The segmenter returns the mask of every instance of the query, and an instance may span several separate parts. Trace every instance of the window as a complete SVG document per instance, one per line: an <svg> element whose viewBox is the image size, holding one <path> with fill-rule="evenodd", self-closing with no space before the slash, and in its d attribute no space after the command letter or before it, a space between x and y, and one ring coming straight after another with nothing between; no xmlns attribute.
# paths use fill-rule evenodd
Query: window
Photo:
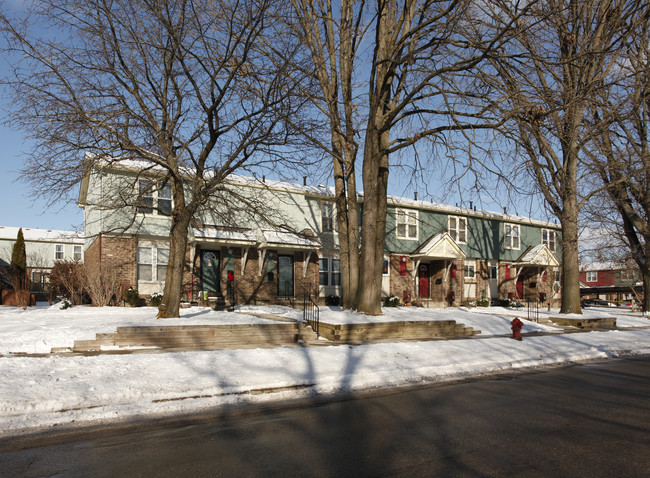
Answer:
<svg viewBox="0 0 650 478"><path fill-rule="evenodd" d="M467 243L467 219L463 217L449 216L448 221L448 227L449 233L453 240L459 243Z"/></svg>
<svg viewBox="0 0 650 478"><path fill-rule="evenodd" d="M73 256L74 261L81 262L82 260L82 246L80 245L74 245L74 249Z"/></svg>
<svg viewBox="0 0 650 478"><path fill-rule="evenodd" d="M321 205L321 222L322 232L334 232L334 205L329 202L323 202Z"/></svg>
<svg viewBox="0 0 650 478"><path fill-rule="evenodd" d="M138 213L149 214L170 215L172 210L172 198L171 183L158 182L156 185L153 181L142 179L138 181L138 197L140 206L137 209Z"/></svg>
<svg viewBox="0 0 650 478"><path fill-rule="evenodd" d="M165 281L166 277L167 268L169 257L169 248L156 248L156 269L157 281L161 282Z"/></svg>
<svg viewBox="0 0 650 478"><path fill-rule="evenodd" d="M383 269L382 273L384 276L389 275L389 261L388 259L384 259L383 262Z"/></svg>
<svg viewBox="0 0 650 478"><path fill-rule="evenodd" d="M520 249L520 226L511 224L505 224L505 249Z"/></svg>
<svg viewBox="0 0 650 478"><path fill-rule="evenodd" d="M598 273L595 271L588 271L590 272L586 272L586 282L597 282L598 280Z"/></svg>
<svg viewBox="0 0 650 478"><path fill-rule="evenodd" d="M152 247L138 247L137 261L138 263L137 268L138 280L145 281L153 281L152 260Z"/></svg>
<svg viewBox="0 0 650 478"><path fill-rule="evenodd" d="M550 251L555 252L556 250L556 231L552 230L542 229L542 243L548 247Z"/></svg>
<svg viewBox="0 0 650 478"><path fill-rule="evenodd" d="M397 210L396 219L396 225L397 237L403 239L418 239L418 222L417 211Z"/></svg>
<svg viewBox="0 0 650 478"><path fill-rule="evenodd" d="M56 244L55 247L55 260L63 260L64 258L64 245L62 244Z"/></svg>
<svg viewBox="0 0 650 478"><path fill-rule="evenodd" d="M464 269L464 278L467 279L475 279L476 274L475 270L476 266L475 262L465 262Z"/></svg>
<svg viewBox="0 0 650 478"><path fill-rule="evenodd" d="M492 280L497 280L498 278L498 266L494 265L490 265L489 270L489 279Z"/></svg>
<svg viewBox="0 0 650 478"><path fill-rule="evenodd" d="M340 286L341 284L340 260L335 258L319 258L319 284L322 286Z"/></svg>

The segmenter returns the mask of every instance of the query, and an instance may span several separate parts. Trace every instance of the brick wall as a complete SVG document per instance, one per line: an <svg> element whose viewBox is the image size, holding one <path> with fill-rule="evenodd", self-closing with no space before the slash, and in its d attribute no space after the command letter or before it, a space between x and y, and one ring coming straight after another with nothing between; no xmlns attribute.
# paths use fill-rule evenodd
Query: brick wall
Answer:
<svg viewBox="0 0 650 478"><path fill-rule="evenodd" d="M84 255L84 262L86 267L103 269L108 268L114 268L117 270L121 283L130 285L134 287L137 286L137 238L132 235L118 237L99 235L87 249Z"/></svg>
<svg viewBox="0 0 650 478"><path fill-rule="evenodd" d="M404 300L405 290L414 300L417 296L417 291L414 290L414 281L412 273L415 266L413 261L407 256L395 255L390 255L390 294L397 296L400 300ZM406 274L402 275L400 266L402 257L406 257Z"/></svg>

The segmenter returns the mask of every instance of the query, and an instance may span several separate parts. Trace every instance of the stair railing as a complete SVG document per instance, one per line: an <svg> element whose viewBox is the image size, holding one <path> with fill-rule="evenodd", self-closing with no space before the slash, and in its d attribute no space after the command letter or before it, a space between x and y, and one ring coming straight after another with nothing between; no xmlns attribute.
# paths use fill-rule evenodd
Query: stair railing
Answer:
<svg viewBox="0 0 650 478"><path fill-rule="evenodd" d="M311 295L311 285L310 289L304 293L303 302L303 321L310 325L315 332L318 337L319 335L319 307L313 299Z"/></svg>

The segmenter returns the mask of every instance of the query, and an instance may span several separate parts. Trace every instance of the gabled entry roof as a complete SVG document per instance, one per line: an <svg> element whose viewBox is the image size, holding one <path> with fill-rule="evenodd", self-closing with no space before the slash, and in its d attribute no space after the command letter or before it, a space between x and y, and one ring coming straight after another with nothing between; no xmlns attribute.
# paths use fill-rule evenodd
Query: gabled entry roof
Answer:
<svg viewBox="0 0 650 478"><path fill-rule="evenodd" d="M432 236L415 250L411 255L411 258L416 259L465 259L466 255L452 237L447 232L443 232Z"/></svg>
<svg viewBox="0 0 650 478"><path fill-rule="evenodd" d="M555 256L545 244L541 244L529 247L515 263L514 261L514 265L529 266L559 267L560 263Z"/></svg>

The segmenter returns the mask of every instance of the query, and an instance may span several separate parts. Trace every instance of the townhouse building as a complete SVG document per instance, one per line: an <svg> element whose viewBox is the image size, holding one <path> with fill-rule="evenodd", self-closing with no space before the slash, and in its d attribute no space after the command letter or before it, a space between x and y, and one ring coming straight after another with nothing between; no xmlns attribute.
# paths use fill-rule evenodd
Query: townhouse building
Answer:
<svg viewBox="0 0 650 478"><path fill-rule="evenodd" d="M231 175L223 186L195 217L189 230L183 291L186 300L223 296L228 288L234 290L237 303L274 303L299 299L307 290L324 301L327 297L342 295L333 188ZM382 285L383 296L395 295L406 301L418 301L422 306L439 307L484 299L559 300L559 251L562 231L557 225L524 217L391 197L389 201ZM143 297L163 289L169 255L169 213L172 208L171 188L164 181L164 172L141 161L121 161L87 168L80 188L79 205L85 210L85 260L89 266L117 268L125 285L136 287Z"/></svg>

